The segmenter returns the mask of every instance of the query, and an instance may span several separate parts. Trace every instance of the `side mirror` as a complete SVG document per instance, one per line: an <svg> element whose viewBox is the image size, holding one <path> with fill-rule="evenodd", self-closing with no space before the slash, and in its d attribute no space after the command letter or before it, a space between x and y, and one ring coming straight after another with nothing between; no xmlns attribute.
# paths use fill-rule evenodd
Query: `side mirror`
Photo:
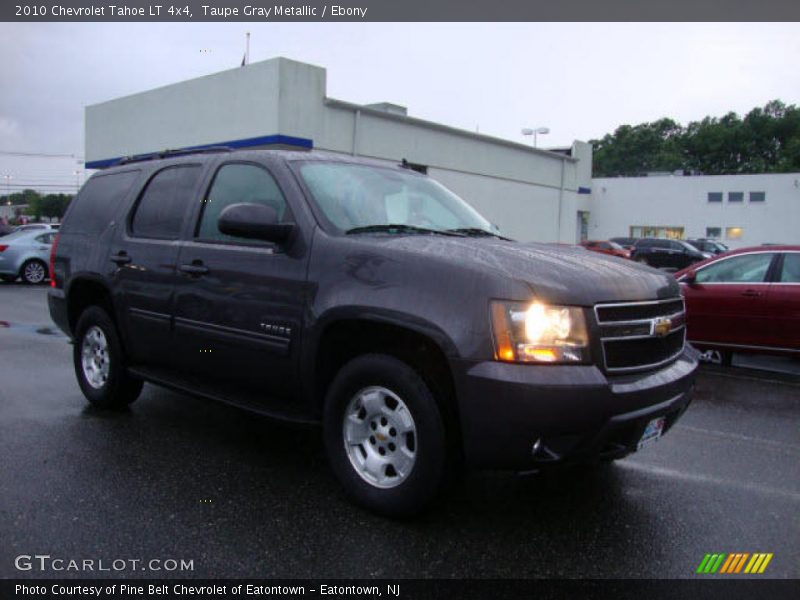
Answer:
<svg viewBox="0 0 800 600"><path fill-rule="evenodd" d="M273 207L260 204L250 203L241 203L228 206L221 212L218 221L218 228L223 234L250 239L262 240L279 244L286 242L289 238L294 229L294 225L289 223L279 223L277 212Z"/></svg>
<svg viewBox="0 0 800 600"><path fill-rule="evenodd" d="M684 275L682 281L688 284L692 284L695 283L696 279L696 272L693 270L688 270Z"/></svg>

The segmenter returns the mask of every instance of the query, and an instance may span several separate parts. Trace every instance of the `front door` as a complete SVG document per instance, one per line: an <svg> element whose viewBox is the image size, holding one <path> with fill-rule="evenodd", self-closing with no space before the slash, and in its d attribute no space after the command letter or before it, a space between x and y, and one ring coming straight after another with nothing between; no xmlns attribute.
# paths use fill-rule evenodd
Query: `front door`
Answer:
<svg viewBox="0 0 800 600"><path fill-rule="evenodd" d="M697 270L694 283L682 285L687 307L688 323L688 336L690 341L742 345L756 345L762 337L770 319L766 309L766 296L770 284L765 280L775 253L763 252L762 253L735 255L708 265Z"/></svg>
<svg viewBox="0 0 800 600"><path fill-rule="evenodd" d="M272 175L263 165L246 162L228 161L218 167L201 204L192 238L184 242L180 250L174 315L176 344L181 368L194 379L256 393L265 398L289 399L292 395L306 295L305 278L307 255L297 237L283 248L271 243L229 236L220 232L217 226L218 217L225 207L239 203L260 203L273 207L282 222L293 222L292 212L281 189Z"/></svg>

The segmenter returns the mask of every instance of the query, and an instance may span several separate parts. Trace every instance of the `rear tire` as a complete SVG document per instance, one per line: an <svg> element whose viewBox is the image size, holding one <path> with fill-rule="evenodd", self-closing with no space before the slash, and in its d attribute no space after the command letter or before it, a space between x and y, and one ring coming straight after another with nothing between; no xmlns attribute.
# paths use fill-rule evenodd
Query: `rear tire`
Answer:
<svg viewBox="0 0 800 600"><path fill-rule="evenodd" d="M81 314L75 329L75 341L73 349L73 362L79 385L84 395L92 405L105 409L125 407L137 399L143 387L143 382L128 375L126 368L124 352L115 325L105 310L97 306L90 306Z"/></svg>
<svg viewBox="0 0 800 600"><path fill-rule="evenodd" d="M420 375L404 362L386 355L368 354L353 359L341 369L330 386L325 400L323 426L324 441L331 466L347 495L356 503L380 514L396 517L413 515L428 506L441 491L447 479L449 461L445 421L435 397Z"/></svg>
<svg viewBox="0 0 800 600"><path fill-rule="evenodd" d="M43 262L37 259L30 259L22 265L19 275L26 284L36 285L44 283L48 275L48 266Z"/></svg>

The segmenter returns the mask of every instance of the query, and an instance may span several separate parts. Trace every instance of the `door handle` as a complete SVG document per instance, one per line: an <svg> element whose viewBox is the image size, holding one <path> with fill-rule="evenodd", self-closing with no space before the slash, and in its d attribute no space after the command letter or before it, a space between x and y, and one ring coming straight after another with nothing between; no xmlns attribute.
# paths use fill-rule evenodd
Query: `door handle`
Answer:
<svg viewBox="0 0 800 600"><path fill-rule="evenodd" d="M757 290L749 289L745 291L740 295L747 297L759 297L763 294Z"/></svg>
<svg viewBox="0 0 800 600"><path fill-rule="evenodd" d="M182 272L192 276L201 276L206 274L209 272L209 268L205 266L200 263L194 264L184 264L180 265L179 270Z"/></svg>
<svg viewBox="0 0 800 600"><path fill-rule="evenodd" d="M126 254L128 253L121 251L118 253L110 257L110 260L118 265L128 264L132 261L131 257Z"/></svg>

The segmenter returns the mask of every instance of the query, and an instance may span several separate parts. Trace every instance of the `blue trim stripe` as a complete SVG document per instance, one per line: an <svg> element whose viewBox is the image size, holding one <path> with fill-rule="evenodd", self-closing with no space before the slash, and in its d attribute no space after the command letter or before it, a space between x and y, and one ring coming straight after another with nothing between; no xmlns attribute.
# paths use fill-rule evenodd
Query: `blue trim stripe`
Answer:
<svg viewBox="0 0 800 600"><path fill-rule="evenodd" d="M591 188L585 187L578 187L578 194L591 194Z"/></svg>
<svg viewBox="0 0 800 600"><path fill-rule="evenodd" d="M179 148L173 150L200 150L213 147L224 146L236 149L249 148L258 146L275 145L282 145L293 146L308 149L313 149L313 140L309 139L277 134L275 135L265 136L222 142ZM118 157L114 158L85 162L85 168L90 169L103 169L113 166L123 159L123 157ZM156 153L146 153L137 155L131 158L143 159Z"/></svg>

